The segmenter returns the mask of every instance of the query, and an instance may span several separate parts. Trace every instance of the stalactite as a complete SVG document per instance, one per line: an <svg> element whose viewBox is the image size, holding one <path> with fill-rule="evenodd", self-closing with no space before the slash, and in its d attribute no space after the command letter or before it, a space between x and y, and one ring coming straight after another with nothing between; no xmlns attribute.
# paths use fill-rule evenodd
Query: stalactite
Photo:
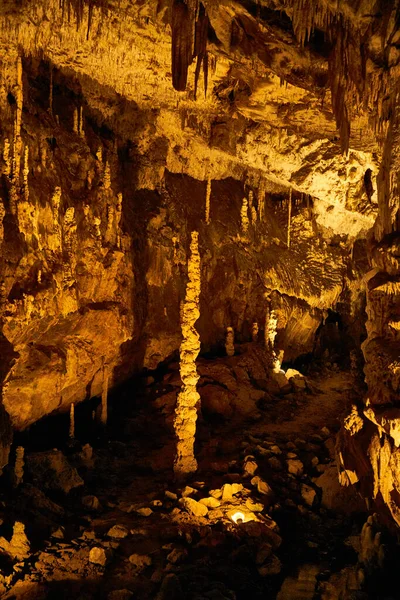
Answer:
<svg viewBox="0 0 400 600"><path fill-rule="evenodd" d="M204 7L203 4L200 4L198 18L195 25L195 36L194 55L197 59L195 74L195 80L194 95L196 100L199 76L200 74L201 66L203 66L205 97L207 93L208 81L208 64L207 41L208 36L209 20Z"/></svg>
<svg viewBox="0 0 400 600"><path fill-rule="evenodd" d="M209 224L210 220L210 208L211 188L211 180L209 177L207 181L206 195L206 199L205 218L206 224Z"/></svg>
<svg viewBox="0 0 400 600"><path fill-rule="evenodd" d="M187 83L188 69L192 61L192 55L194 26L193 17L189 8L183 0L173 0L172 9L172 19L171 23L172 33L172 79L174 88L178 91L185 91Z"/></svg>
<svg viewBox="0 0 400 600"><path fill-rule="evenodd" d="M200 350L200 338L195 326L200 315L199 306L201 278L200 263L200 256L198 246L198 233L194 230L191 236L190 253L188 264L188 283L186 289L185 299L181 307L181 316L182 342L180 348L180 373L182 381L182 386L177 401L175 412L174 427L177 440L176 454L174 464L174 473L179 479L197 471L197 462L194 456L194 447L197 413L196 406L200 399L197 389L197 382L199 378L196 367L196 360Z"/></svg>
<svg viewBox="0 0 400 600"><path fill-rule="evenodd" d="M290 248L291 234L291 225L292 205L292 189L291 187L289 192L288 207L288 214L287 235L287 247Z"/></svg>
<svg viewBox="0 0 400 600"><path fill-rule="evenodd" d="M258 341L259 327L257 322L254 322L252 325L252 340L253 342L257 342Z"/></svg>
<svg viewBox="0 0 400 600"><path fill-rule="evenodd" d="M101 422L103 426L107 426L108 416L108 396L109 374L109 367L105 364L103 367L103 380L102 385L101 408Z"/></svg>
<svg viewBox="0 0 400 600"><path fill-rule="evenodd" d="M69 431L69 435L70 439L74 439L75 437L75 416L74 403L71 403L70 408L70 412Z"/></svg>
<svg viewBox="0 0 400 600"><path fill-rule="evenodd" d="M227 356L234 356L235 352L234 341L234 332L233 328L229 326L226 330L225 347Z"/></svg>
<svg viewBox="0 0 400 600"><path fill-rule="evenodd" d="M241 228L244 234L246 234L248 230L249 225L248 210L248 201L246 197L244 197L242 202L241 213Z"/></svg>
<svg viewBox="0 0 400 600"><path fill-rule="evenodd" d="M14 486L17 487L23 482L24 472L24 447L18 446L16 450L16 457L14 469Z"/></svg>

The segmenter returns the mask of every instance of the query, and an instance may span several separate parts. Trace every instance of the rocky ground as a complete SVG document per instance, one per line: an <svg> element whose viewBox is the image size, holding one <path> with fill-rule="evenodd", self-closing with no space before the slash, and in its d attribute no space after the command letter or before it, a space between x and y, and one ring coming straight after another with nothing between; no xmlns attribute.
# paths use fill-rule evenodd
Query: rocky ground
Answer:
<svg viewBox="0 0 400 600"><path fill-rule="evenodd" d="M16 442L26 445L22 479L20 470L4 472L1 498L0 577L1 598L10 599L59 599L158 600L230 600L239 599L317 600L394 599L388 578L382 575L394 564L393 542L383 532L354 487L340 487L335 459L335 438L341 412L359 391L354 375L329 362L305 377L292 370L271 379L263 367L262 348L246 343L234 357L201 358L198 365L202 403L196 446L199 468L195 477L183 484L174 481L171 469L174 449L172 412L180 381L176 362L118 391L112 399L108 429L100 433L91 419L90 405L77 406L75 439L68 439L68 418L64 416L41 422Z"/></svg>

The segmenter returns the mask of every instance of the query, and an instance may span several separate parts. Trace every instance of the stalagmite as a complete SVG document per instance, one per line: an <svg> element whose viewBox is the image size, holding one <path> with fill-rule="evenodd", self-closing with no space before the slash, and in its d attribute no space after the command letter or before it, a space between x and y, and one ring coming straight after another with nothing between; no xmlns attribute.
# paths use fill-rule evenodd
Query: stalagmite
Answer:
<svg viewBox="0 0 400 600"><path fill-rule="evenodd" d="M252 325L252 340L253 342L257 342L258 340L259 327L257 322L254 322Z"/></svg>
<svg viewBox="0 0 400 600"><path fill-rule="evenodd" d="M241 212L241 227L242 231L246 234L248 230L249 225L248 212L248 203L247 198L243 198Z"/></svg>
<svg viewBox="0 0 400 600"><path fill-rule="evenodd" d="M23 482L24 470L24 447L18 446L16 450L16 457L14 469L14 486L17 487Z"/></svg>
<svg viewBox="0 0 400 600"><path fill-rule="evenodd" d="M6 213L4 205L2 200L0 198L0 244L3 242L4 238L4 229L3 220L5 216Z"/></svg>
<svg viewBox="0 0 400 600"><path fill-rule="evenodd" d="M291 225L292 205L292 188L290 188L288 204L288 215L287 236L287 244L288 248L290 247L291 235Z"/></svg>
<svg viewBox="0 0 400 600"><path fill-rule="evenodd" d="M73 132L79 134L79 119L78 110L75 106L73 116Z"/></svg>
<svg viewBox="0 0 400 600"><path fill-rule="evenodd" d="M225 346L227 356L233 356L235 352L234 341L234 331L232 327L227 327L226 331Z"/></svg>
<svg viewBox="0 0 400 600"><path fill-rule="evenodd" d="M122 204L123 198L122 193L119 193L117 197L117 204L115 210L116 234L117 232L117 245L120 250L121 248L121 230L122 208Z"/></svg>
<svg viewBox="0 0 400 600"><path fill-rule="evenodd" d="M71 403L70 408L70 416L69 431L69 435L70 439L74 439L75 435L75 418L74 403Z"/></svg>
<svg viewBox="0 0 400 600"><path fill-rule="evenodd" d="M107 222L105 236L105 243L112 243L115 239L116 235L115 218L115 207L112 205L107 205Z"/></svg>
<svg viewBox="0 0 400 600"><path fill-rule="evenodd" d="M109 369L108 365L103 365L103 381L102 386L101 409L101 422L103 426L107 426L108 416L108 396L109 374Z"/></svg>
<svg viewBox="0 0 400 600"><path fill-rule="evenodd" d="M73 266L74 260L74 247L76 235L76 230L75 211L74 207L69 207L66 211L64 218L63 230L64 232L64 250L67 257L67 261L64 261L64 284L66 288L72 286L75 281Z"/></svg>
<svg viewBox="0 0 400 600"><path fill-rule="evenodd" d="M105 190L109 190L111 187L111 180L110 165L108 161L106 161L104 173L104 184L103 182L104 188Z"/></svg>
<svg viewBox="0 0 400 600"><path fill-rule="evenodd" d="M207 181L206 196L206 201L205 218L206 224L209 224L210 220L210 207L211 187L211 180L210 177Z"/></svg>
<svg viewBox="0 0 400 600"><path fill-rule="evenodd" d="M96 237L101 237L101 231L100 227L101 225L101 218L97 216L93 216L93 221L95 229L95 233Z"/></svg>
<svg viewBox="0 0 400 600"><path fill-rule="evenodd" d="M3 157L5 164L4 174L9 177L11 173L11 166L10 147L10 143L8 139L6 138L4 142Z"/></svg>
<svg viewBox="0 0 400 600"><path fill-rule="evenodd" d="M196 404L201 400L196 388L199 377L196 367L196 359L200 350L200 338L195 326L200 315L199 304L201 279L200 264L200 257L198 247L198 232L193 231L191 236L190 253L188 264L188 280L185 299L181 307L181 318L182 340L180 348L180 372L182 383L181 391L178 396L175 412L174 427L177 440L176 454L174 464L175 474L179 479L197 471L197 462L194 456L194 448L197 414Z"/></svg>
<svg viewBox="0 0 400 600"><path fill-rule="evenodd" d="M82 137L86 136L85 135L83 124L83 108L84 107L80 106L79 115L79 135Z"/></svg>
<svg viewBox="0 0 400 600"><path fill-rule="evenodd" d="M29 168L29 148L27 145L25 148L24 154L23 175L23 190L25 201L28 202L29 198L29 186L28 182Z"/></svg>
<svg viewBox="0 0 400 600"><path fill-rule="evenodd" d="M51 202L53 217L53 231L51 239L49 237L48 245L50 249L56 252L60 251L62 247L62 234L60 225L60 221L59 210L61 198L61 187L56 187L53 194Z"/></svg>

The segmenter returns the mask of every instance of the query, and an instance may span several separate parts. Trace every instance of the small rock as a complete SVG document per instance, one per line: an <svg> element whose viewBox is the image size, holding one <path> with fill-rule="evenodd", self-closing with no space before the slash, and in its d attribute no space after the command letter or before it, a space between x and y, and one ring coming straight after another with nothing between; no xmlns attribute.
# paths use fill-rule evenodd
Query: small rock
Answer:
<svg viewBox="0 0 400 600"><path fill-rule="evenodd" d="M290 459L286 461L288 466L288 472L292 474L297 476L301 476L303 473L304 468L303 464L300 460L296 459Z"/></svg>
<svg viewBox="0 0 400 600"><path fill-rule="evenodd" d="M308 506L312 507L315 498L316 496L316 491L311 487L305 484L302 484L301 489L301 495L304 500Z"/></svg>
<svg viewBox="0 0 400 600"><path fill-rule="evenodd" d="M296 453L292 452L288 452L287 454L287 458L296 458L298 457Z"/></svg>
<svg viewBox="0 0 400 600"><path fill-rule="evenodd" d="M119 590L115 590L109 593L107 597L107 600L131 600L133 597L133 593L129 590L125 589L121 589Z"/></svg>
<svg viewBox="0 0 400 600"><path fill-rule="evenodd" d="M256 556L256 564L259 566L263 564L270 557L272 553L272 547L269 543L265 543L261 545L261 546L258 550Z"/></svg>
<svg viewBox="0 0 400 600"><path fill-rule="evenodd" d="M208 512L208 508L202 504L191 498L187 497L188 498L183 498L179 501L182 506L189 512L195 516L200 517L205 517Z"/></svg>
<svg viewBox="0 0 400 600"><path fill-rule="evenodd" d="M192 494L197 492L197 490L189 486L187 486L182 490L181 495L184 498L192 495Z"/></svg>
<svg viewBox="0 0 400 600"><path fill-rule="evenodd" d="M96 564L101 566L105 566L110 559L111 555L109 550L105 550L103 547L94 547L90 550L89 557L89 562L93 564Z"/></svg>
<svg viewBox="0 0 400 600"><path fill-rule="evenodd" d="M176 501L177 499L178 501L178 496L174 493L167 490L166 492L165 490L165 495L168 499Z"/></svg>
<svg viewBox="0 0 400 600"><path fill-rule="evenodd" d="M52 538L59 539L64 539L65 535L65 528L62 526L61 526L55 530L51 535Z"/></svg>
<svg viewBox="0 0 400 600"><path fill-rule="evenodd" d="M136 510L136 513L140 515L140 516L147 517L151 516L153 513L153 511L148 507L143 507L145 508L140 508Z"/></svg>
<svg viewBox="0 0 400 600"><path fill-rule="evenodd" d="M219 499L221 499L223 493L221 489L212 489L214 490L210 490L209 494L214 498Z"/></svg>
<svg viewBox="0 0 400 600"><path fill-rule="evenodd" d="M272 445L271 447L270 445L270 449L274 454L278 454L278 455L282 453L281 449L276 445Z"/></svg>
<svg viewBox="0 0 400 600"><path fill-rule="evenodd" d="M199 502L208 508L218 508L220 505L220 501L215 498L211 496L210 497L199 500Z"/></svg>
<svg viewBox="0 0 400 600"><path fill-rule="evenodd" d="M257 486L257 489L260 494L266 495L270 495L272 494L272 490L268 484L267 482L266 482L261 478L257 476L251 480L252 485Z"/></svg>
<svg viewBox="0 0 400 600"><path fill-rule="evenodd" d="M329 437L331 434L330 430L326 427L323 427L321 430L321 434L325 437Z"/></svg>
<svg viewBox="0 0 400 600"><path fill-rule="evenodd" d="M241 492L242 492L244 488L243 489L243 484L239 483L232 483L232 488L231 486L232 491L232 495L236 495Z"/></svg>
<svg viewBox="0 0 400 600"><path fill-rule="evenodd" d="M112 538L117 539L123 539L129 535L129 531L125 526L116 524L118 525L114 525L108 532L107 535Z"/></svg>
<svg viewBox="0 0 400 600"><path fill-rule="evenodd" d="M230 484L224 484L224 485L222 488L222 501L224 502L228 502L232 501L232 494L233 496L232 489L232 485Z"/></svg>
<svg viewBox="0 0 400 600"><path fill-rule="evenodd" d="M137 554L138 553L135 553L129 556L129 562L136 567L137 570L142 570L152 564L152 560L150 556Z"/></svg>
<svg viewBox="0 0 400 600"><path fill-rule="evenodd" d="M263 508L264 510L264 505L260 503L257 503L253 502L249 497L246 501L246 508L252 512L262 512Z"/></svg>
<svg viewBox="0 0 400 600"><path fill-rule="evenodd" d="M83 506L90 510L96 511L101 509L101 505L100 502L96 496L92 495L85 495L87 496L83 496L82 501Z"/></svg>
<svg viewBox="0 0 400 600"><path fill-rule="evenodd" d="M318 457L317 456L313 456L311 460L311 464L314 468L315 467L318 465L319 461Z"/></svg>
<svg viewBox="0 0 400 600"><path fill-rule="evenodd" d="M151 505L154 507L162 507L163 505L161 500L156 499L151 502Z"/></svg>
<svg viewBox="0 0 400 600"><path fill-rule="evenodd" d="M172 573L168 573L165 577L162 582L160 590L155 600L180 600L184 598L184 596L180 582L177 576Z"/></svg>
<svg viewBox="0 0 400 600"><path fill-rule="evenodd" d="M258 467L257 463L253 460L247 460L244 464L244 473L250 476L253 476L258 468Z"/></svg>
<svg viewBox="0 0 400 600"><path fill-rule="evenodd" d="M267 560L267 562L258 568L259 575L263 577L274 575L276 575L280 573L282 569L282 564L278 557L272 554Z"/></svg>
<svg viewBox="0 0 400 600"><path fill-rule="evenodd" d="M282 469L282 464L280 460L275 456L273 456L268 459L268 463L271 468L276 471L281 471Z"/></svg>
<svg viewBox="0 0 400 600"><path fill-rule="evenodd" d="M176 564L183 561L186 557L188 553L186 552L188 551L184 548L175 548L168 554L167 558L168 562L173 563L171 564Z"/></svg>

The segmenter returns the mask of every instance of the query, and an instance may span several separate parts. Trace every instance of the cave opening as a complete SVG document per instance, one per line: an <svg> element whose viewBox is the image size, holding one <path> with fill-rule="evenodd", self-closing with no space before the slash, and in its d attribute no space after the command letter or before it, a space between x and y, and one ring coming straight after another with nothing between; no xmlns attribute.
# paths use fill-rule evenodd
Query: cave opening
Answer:
<svg viewBox="0 0 400 600"><path fill-rule="evenodd" d="M266 600L395 600L398 596L400 501L400 312L399 72L399 4L350 1L162 0L115 2L100 0L8 0L0 5L0 327L0 597L6 600Z"/></svg>

